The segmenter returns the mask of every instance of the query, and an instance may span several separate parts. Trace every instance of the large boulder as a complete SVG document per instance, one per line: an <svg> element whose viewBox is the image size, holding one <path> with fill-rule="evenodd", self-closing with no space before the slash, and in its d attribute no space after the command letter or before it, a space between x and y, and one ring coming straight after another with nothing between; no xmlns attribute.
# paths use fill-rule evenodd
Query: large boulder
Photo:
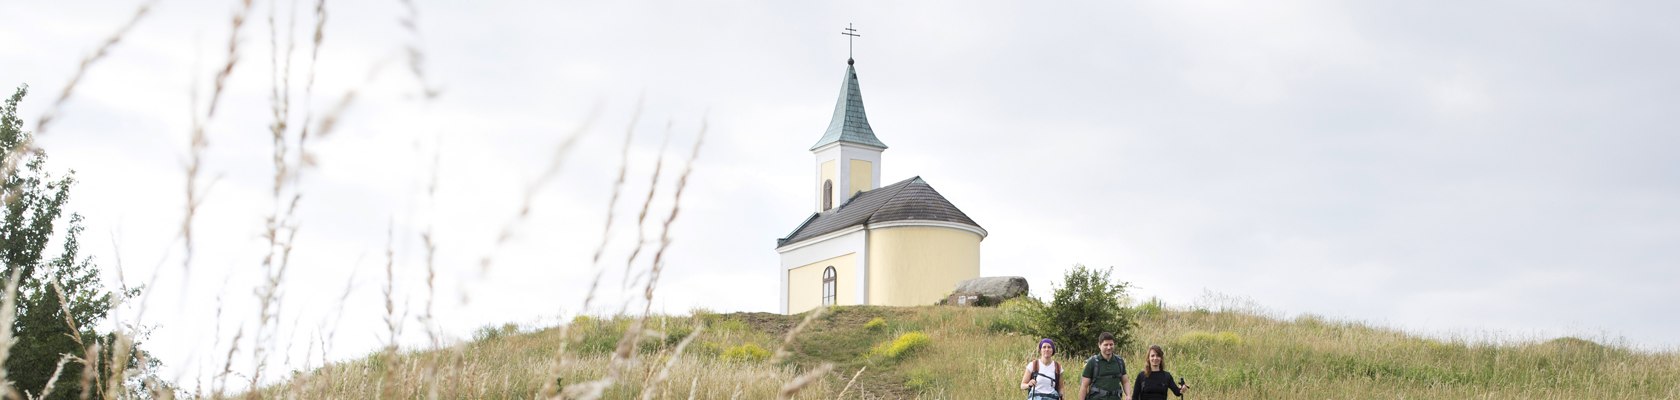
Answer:
<svg viewBox="0 0 1680 400"><path fill-rule="evenodd" d="M1029 288L1026 278L1015 276L1002 276L1000 277L984 277L967 280L958 283L952 295L942 303L960 305L989 306L999 304L1008 299L1027 295Z"/></svg>

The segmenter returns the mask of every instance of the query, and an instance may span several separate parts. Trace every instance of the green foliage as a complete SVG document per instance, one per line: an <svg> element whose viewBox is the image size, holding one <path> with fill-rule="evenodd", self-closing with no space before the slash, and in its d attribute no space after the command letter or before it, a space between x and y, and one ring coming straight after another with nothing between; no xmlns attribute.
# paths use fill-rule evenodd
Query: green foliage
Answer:
<svg viewBox="0 0 1680 400"><path fill-rule="evenodd" d="M481 327L474 332L473 337L473 342L483 342L493 340L519 333L518 324L510 323L504 323L499 326L495 325L488 325Z"/></svg>
<svg viewBox="0 0 1680 400"><path fill-rule="evenodd" d="M747 363L764 361L769 358L770 352L757 344L748 342L731 348L723 352L720 358L725 361L732 362L743 362Z"/></svg>
<svg viewBox="0 0 1680 400"><path fill-rule="evenodd" d="M907 355L927 346L931 343L931 339L924 333L917 331L913 331L904 334L893 340L888 342L884 342L876 346L871 350L871 354L878 357L889 360L897 360Z"/></svg>
<svg viewBox="0 0 1680 400"><path fill-rule="evenodd" d="M1041 335L1051 338L1075 354L1096 354L1098 346L1097 340L1101 332L1112 332L1119 348L1128 348L1133 342L1133 330L1137 325L1132 311L1125 307L1129 283L1111 281L1112 268L1098 270L1090 269L1082 265L1076 265L1065 274L1063 284L1056 288L1051 301L1045 308L1038 321Z"/></svg>
<svg viewBox="0 0 1680 400"><path fill-rule="evenodd" d="M664 333L663 345L667 347L673 347L677 345L695 331L693 326L683 323L671 323Z"/></svg>
<svg viewBox="0 0 1680 400"><path fill-rule="evenodd" d="M992 320L987 327L990 332L999 333L1013 333L1035 335L1043 331L1039 325L1044 309L1043 303L1037 299L1027 296L1021 296L1004 301L999 307L1000 312L998 317Z"/></svg>
<svg viewBox="0 0 1680 400"><path fill-rule="evenodd" d="M138 288L123 292L112 292L104 287L92 258L79 255L82 217L74 212L66 216L62 207L69 199L69 191L75 182L72 174L57 178L44 167L47 157L42 151L11 151L30 148L30 133L23 130L23 121L17 117L17 105L28 92L26 86L19 88L0 110L0 164L17 167L0 182L3 200L0 230L0 281L16 273L19 277L17 318L10 327L17 340L4 364L8 378L19 391L40 394L65 353L86 359L90 345L100 344L97 365L108 366L114 361L117 336L96 331L119 299L138 295ZM79 360L66 364L53 390L54 394L73 398L85 396L103 397L104 385L94 385L93 393L82 393L80 384L83 367ZM129 351L125 362L130 371L142 376L155 370L157 362L139 350ZM59 222L64 222L61 249L56 257L47 258L47 249ZM100 381L109 381L111 368L99 368ZM152 360L142 366L140 359Z"/></svg>
<svg viewBox="0 0 1680 400"><path fill-rule="evenodd" d="M876 332L884 330L887 324L885 318L877 317L870 320L864 324L864 329L871 331Z"/></svg>
<svg viewBox="0 0 1680 400"><path fill-rule="evenodd" d="M584 316L579 316L572 321L570 336L576 339L574 343L576 351L586 354L605 354L615 351L626 327L624 324L611 320L605 320Z"/></svg>
<svg viewBox="0 0 1680 400"><path fill-rule="evenodd" d="M1138 318L1145 318L1158 315L1164 310L1164 302L1157 297L1151 295L1150 299L1133 308Z"/></svg>

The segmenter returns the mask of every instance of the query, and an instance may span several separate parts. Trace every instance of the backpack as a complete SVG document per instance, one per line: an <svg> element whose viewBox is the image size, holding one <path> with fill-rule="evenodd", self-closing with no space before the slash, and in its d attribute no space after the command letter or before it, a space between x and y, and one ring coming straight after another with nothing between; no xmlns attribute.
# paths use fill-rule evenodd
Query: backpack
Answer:
<svg viewBox="0 0 1680 400"><path fill-rule="evenodd" d="M1033 375L1038 376L1043 376L1054 381L1053 386L1057 393L1062 393L1062 384L1060 378L1062 375L1062 367L1060 363L1055 361L1051 361L1056 366L1055 376L1043 375L1039 370L1039 363L1036 359L1031 362Z"/></svg>

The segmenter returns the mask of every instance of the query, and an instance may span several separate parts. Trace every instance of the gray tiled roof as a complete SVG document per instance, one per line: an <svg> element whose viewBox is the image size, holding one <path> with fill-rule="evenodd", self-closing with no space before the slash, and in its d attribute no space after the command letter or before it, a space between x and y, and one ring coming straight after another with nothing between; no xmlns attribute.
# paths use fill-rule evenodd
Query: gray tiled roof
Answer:
<svg viewBox="0 0 1680 400"><path fill-rule="evenodd" d="M855 70L852 65L848 65L834 112L829 126L817 143L811 147L811 151L834 142L845 142L871 146L883 149L888 148L874 134L867 119Z"/></svg>
<svg viewBox="0 0 1680 400"><path fill-rule="evenodd" d="M816 213L807 219L786 238L778 239L777 248L861 224L871 224L907 220L929 220L964 224L979 228L979 225L936 191L918 176L897 183L860 193L838 208L826 212Z"/></svg>

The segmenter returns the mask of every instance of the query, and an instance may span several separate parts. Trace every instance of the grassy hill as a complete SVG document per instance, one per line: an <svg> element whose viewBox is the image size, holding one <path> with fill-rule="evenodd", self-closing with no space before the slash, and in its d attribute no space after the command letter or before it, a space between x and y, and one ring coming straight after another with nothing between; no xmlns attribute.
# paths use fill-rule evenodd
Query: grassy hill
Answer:
<svg viewBox="0 0 1680 400"><path fill-rule="evenodd" d="M1160 343L1167 351L1167 369L1191 383L1190 399L1336 398L1680 398L1680 354L1642 352L1571 338L1515 344L1468 343L1423 338L1388 329L1311 317L1280 320L1252 313L1144 308L1140 313L1139 343L1121 351L1131 365L1141 365L1142 347ZM1025 397L1016 385L1038 339L999 331L1000 309L935 306L908 308L849 306L826 311L794 335L785 358L773 360L787 333L805 318L761 313L710 314L649 319L634 362L620 364L617 382L603 391L603 398L776 398L779 390L802 374L833 366L798 391L794 398L877 398L1000 399ZM436 350L379 354L297 375L284 384L264 389L267 395L306 398L421 398L531 398L558 375L560 385L575 387L607 376L616 349L620 338L633 321L627 318L604 320L584 317L571 322L565 351L561 351L562 328L529 332L484 330L471 342ZM698 324L706 326L677 356L675 350ZM1084 355L1067 355L1060 360L1074 370Z"/></svg>

